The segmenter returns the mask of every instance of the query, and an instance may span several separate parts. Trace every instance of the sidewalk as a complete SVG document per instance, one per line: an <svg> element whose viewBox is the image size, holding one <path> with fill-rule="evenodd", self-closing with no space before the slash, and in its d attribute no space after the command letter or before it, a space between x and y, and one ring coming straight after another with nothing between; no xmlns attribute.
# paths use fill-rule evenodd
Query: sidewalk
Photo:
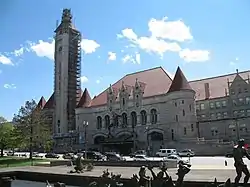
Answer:
<svg viewBox="0 0 250 187"><path fill-rule="evenodd" d="M191 169L198 169L207 170L205 169L209 170L213 169L212 170L214 169L215 170L225 170L223 169L228 170L232 170L236 169L232 166L225 166L211 165L194 165L196 166L192 166Z"/></svg>

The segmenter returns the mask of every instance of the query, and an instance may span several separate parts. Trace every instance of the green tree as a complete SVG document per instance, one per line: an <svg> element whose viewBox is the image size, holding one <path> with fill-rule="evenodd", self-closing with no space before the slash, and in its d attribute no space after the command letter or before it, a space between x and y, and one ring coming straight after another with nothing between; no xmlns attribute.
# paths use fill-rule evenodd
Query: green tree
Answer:
<svg viewBox="0 0 250 187"><path fill-rule="evenodd" d="M0 156L3 157L4 155L4 149L9 148L11 147L11 143L13 138L13 124L10 123L5 120L5 118L1 117L0 118L0 144L1 154Z"/></svg>
<svg viewBox="0 0 250 187"><path fill-rule="evenodd" d="M14 116L13 120L16 124L17 126L17 130L20 135L22 143L27 148L29 148L30 155L30 159L32 159L32 154L34 146L35 147L44 145L50 135L50 131L47 124L41 108L38 106L34 100L30 100L32 101L26 101L25 105L20 108L18 114Z"/></svg>

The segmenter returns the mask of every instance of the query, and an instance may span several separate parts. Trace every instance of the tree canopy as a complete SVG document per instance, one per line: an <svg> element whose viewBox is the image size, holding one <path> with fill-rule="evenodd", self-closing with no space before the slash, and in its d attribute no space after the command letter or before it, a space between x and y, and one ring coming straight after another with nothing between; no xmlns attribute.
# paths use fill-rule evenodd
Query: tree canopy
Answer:
<svg viewBox="0 0 250 187"><path fill-rule="evenodd" d="M13 136L14 128L12 123L8 122L7 121L5 118L0 116L0 143L1 155L2 158L3 154L3 150L8 148L12 148L13 144Z"/></svg>
<svg viewBox="0 0 250 187"><path fill-rule="evenodd" d="M43 147L44 148L47 143L51 138L51 134L49 124L46 123L46 115L45 117L42 110L33 99L30 101L26 101L25 105L23 106L19 109L18 114L14 115L13 121L16 125L20 135L22 139L23 144L28 148L29 147L31 158L32 156L32 149L35 148L39 148Z"/></svg>

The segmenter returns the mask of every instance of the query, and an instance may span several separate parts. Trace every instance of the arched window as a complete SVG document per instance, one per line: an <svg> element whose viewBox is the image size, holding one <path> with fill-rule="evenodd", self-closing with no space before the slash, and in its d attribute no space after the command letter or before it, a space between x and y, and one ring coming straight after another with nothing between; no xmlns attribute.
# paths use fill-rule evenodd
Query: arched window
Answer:
<svg viewBox="0 0 250 187"><path fill-rule="evenodd" d="M109 115L106 115L105 118L105 128L108 128L110 124L110 119Z"/></svg>
<svg viewBox="0 0 250 187"><path fill-rule="evenodd" d="M135 127L137 124L137 116L136 112L132 112L131 115L132 127Z"/></svg>
<svg viewBox="0 0 250 187"><path fill-rule="evenodd" d="M147 114L145 110L143 110L140 112L141 116L141 125L146 125L147 123Z"/></svg>
<svg viewBox="0 0 250 187"><path fill-rule="evenodd" d="M127 125L127 115L128 114L124 113L122 115L122 127L126 127Z"/></svg>
<svg viewBox="0 0 250 187"><path fill-rule="evenodd" d="M183 110L183 116L185 116L185 110Z"/></svg>
<svg viewBox="0 0 250 187"><path fill-rule="evenodd" d="M157 113L156 109L151 109L151 124L156 124L157 122Z"/></svg>
<svg viewBox="0 0 250 187"><path fill-rule="evenodd" d="M102 127L102 119L99 115L97 118L97 129L101 129Z"/></svg>

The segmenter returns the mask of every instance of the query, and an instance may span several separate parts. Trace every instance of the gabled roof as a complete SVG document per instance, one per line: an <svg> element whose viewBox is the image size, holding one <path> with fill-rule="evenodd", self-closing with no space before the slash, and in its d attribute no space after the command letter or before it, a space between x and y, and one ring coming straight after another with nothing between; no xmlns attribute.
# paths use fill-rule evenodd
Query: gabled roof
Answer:
<svg viewBox="0 0 250 187"><path fill-rule="evenodd" d="M85 92L83 92L80 100L77 106L77 108L84 107L90 106L89 105L91 101L91 98L89 93L86 87L84 91Z"/></svg>
<svg viewBox="0 0 250 187"><path fill-rule="evenodd" d="M53 93L43 108L49 109L53 109L54 107L54 93Z"/></svg>
<svg viewBox="0 0 250 187"><path fill-rule="evenodd" d="M130 74L128 74L118 81L112 85L113 90L117 90L117 91L121 88L122 84L123 81L126 86L129 86L134 87L135 85L136 79L138 79L138 82L142 85L143 85L144 92L143 96L146 97L164 94L165 93L167 93L172 81L168 74L166 73L162 67L158 67L156 68L150 69ZM107 93L108 87L107 89L92 99L90 106L96 106L103 105L107 103Z"/></svg>
<svg viewBox="0 0 250 187"><path fill-rule="evenodd" d="M44 105L45 107L46 102L45 98L42 96L37 105L37 107L40 107L38 108L43 109Z"/></svg>
<svg viewBox="0 0 250 187"><path fill-rule="evenodd" d="M178 67L173 80L171 85L168 91L168 93L177 91L186 90L192 90L192 89L183 73L181 69L179 68L181 67Z"/></svg>
<svg viewBox="0 0 250 187"><path fill-rule="evenodd" d="M219 76L208 78L198 80L190 81L189 83L192 88L196 93L196 100L205 100L205 83L208 83L209 85L210 96L209 99L224 97L226 96L226 90L228 94L228 81L231 82L236 78L237 73L234 73L230 74ZM239 72L238 75L241 77L245 80L248 79L249 75L250 75L250 71L248 70L249 71Z"/></svg>

